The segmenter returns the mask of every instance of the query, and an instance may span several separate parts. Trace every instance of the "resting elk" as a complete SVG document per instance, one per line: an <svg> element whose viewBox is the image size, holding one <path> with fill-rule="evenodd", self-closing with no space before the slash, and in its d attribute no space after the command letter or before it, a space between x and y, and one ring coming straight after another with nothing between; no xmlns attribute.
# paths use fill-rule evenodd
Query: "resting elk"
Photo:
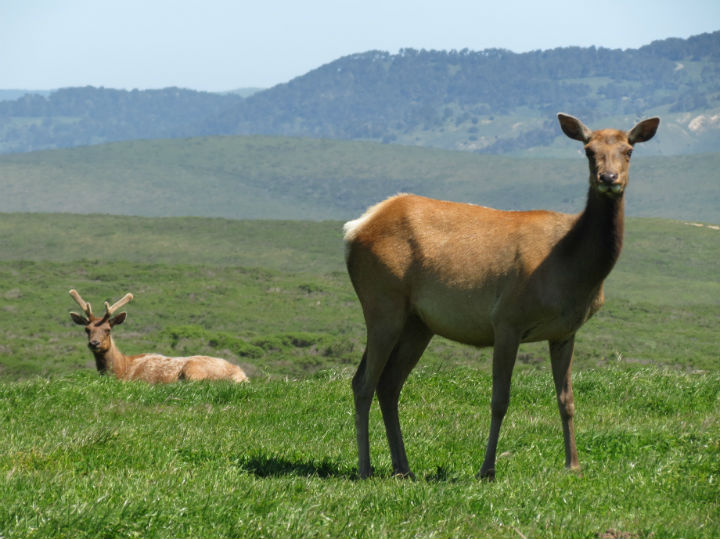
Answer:
<svg viewBox="0 0 720 539"><path fill-rule="evenodd" d="M123 312L113 316L116 311L133 299L133 295L129 293L111 306L105 301L105 314L101 317L97 317L93 314L91 304L84 301L77 291L73 289L68 292L82 309L84 316L74 312L69 313L75 324L83 325L88 336L88 345L95 358L97 370L102 374L109 372L119 379L126 380L141 380L152 383L168 383L183 380L230 380L236 382L245 382L249 379L241 368L223 359L206 356L170 357L155 353L148 353L126 357L117 347L111 335L111 329L124 322L127 314Z"/></svg>
<svg viewBox="0 0 720 539"><path fill-rule="evenodd" d="M623 240L624 194L627 185L629 162L634 144L652 139L660 122L658 118L643 120L628 132L612 129L592 131L572 115L558 114L559 123L566 136L582 142L590 165L589 187L585 209L576 215L545 211L506 211L403 194L386 199L344 226L347 269L362 308L367 330L366 348L352 382L360 478L371 474L368 417L373 395L377 393L391 453L394 475L412 477L405 451L398 415L398 398L404 383L434 334L475 346L493 346L491 418L487 449L478 477L494 480L498 435L509 404L511 377L520 343L547 340L564 436L566 468L579 468L573 425L574 407L571 373L575 333L603 304L603 283L619 256Z"/></svg>

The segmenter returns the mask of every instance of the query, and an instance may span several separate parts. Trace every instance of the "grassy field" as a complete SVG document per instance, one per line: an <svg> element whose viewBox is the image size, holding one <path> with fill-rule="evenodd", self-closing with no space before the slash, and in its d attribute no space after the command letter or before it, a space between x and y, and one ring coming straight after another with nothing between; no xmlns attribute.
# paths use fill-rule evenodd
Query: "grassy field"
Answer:
<svg viewBox="0 0 720 539"><path fill-rule="evenodd" d="M7 537L403 537L717 537L720 532L720 506L718 500L720 417L718 374L684 373L673 369L611 367L581 371L576 376L578 444L583 473L570 473L563 470L562 435L549 374L521 368L514 378L513 401L501 435L497 482L476 481L489 419L490 379L469 368L421 369L409 381L401 402L410 460L419 479L415 482L394 479L377 407L370 418L376 478L366 481L355 480L355 446L348 373L334 370L299 381L258 381L242 386L197 383L153 387L138 383L123 383L82 372L53 381L42 379L0 385L0 477L0 535Z"/></svg>
<svg viewBox="0 0 720 539"><path fill-rule="evenodd" d="M239 221L189 218L148 219L99 216L5 214L0 216L0 376L14 380L35 374L54 375L92 366L92 358L83 345L84 333L70 321L67 312L77 307L66 292L72 287L97 306L130 290L136 298L127 308L129 319L117 332L117 342L127 354L155 350L178 354L195 353L221 354L267 376L289 376L356 363L364 345L364 330L360 309L344 268L340 222ZM720 305L720 271L716 263L720 245L720 231L663 220L635 219L628 223L626 246L618 265L607 281L606 305L578 335L577 364L598 366L622 356L626 361L642 364L674 365L707 370L716 366ZM437 338L426 354L425 362L475 363L487 368L488 349L478 351ZM544 344L522 346L520 358L530 363L546 362L547 353Z"/></svg>
<svg viewBox="0 0 720 539"><path fill-rule="evenodd" d="M394 480L378 406L372 407L371 440L376 478L357 482L350 379L365 343L361 314L344 269L339 222L240 221L191 218L146 219L93 215L0 214L0 463L0 537L471 537L717 537L720 533L720 382L717 341L720 328L720 231L666 220L630 219L624 252L606 287L607 305L579 332L575 377L577 442L583 473L565 472L561 432L545 344L522 346L513 382L512 402L500 439L497 482L490 484L476 480L487 435L490 393L489 353L438 339L432 343L401 397L401 415L416 482ZM253 377L250 385L182 384L155 387L97 376L81 329L72 324L66 312L78 309L66 291L74 287L95 305L133 291L127 322L116 330L116 341L125 352L206 353L222 355L244 366Z"/></svg>

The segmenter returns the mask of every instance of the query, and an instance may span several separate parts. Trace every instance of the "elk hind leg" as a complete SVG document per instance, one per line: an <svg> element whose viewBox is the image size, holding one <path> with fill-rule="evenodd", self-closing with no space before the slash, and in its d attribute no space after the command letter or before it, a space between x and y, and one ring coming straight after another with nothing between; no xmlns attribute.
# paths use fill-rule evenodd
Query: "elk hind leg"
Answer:
<svg viewBox="0 0 720 539"><path fill-rule="evenodd" d="M355 418L358 453L358 474L362 479L371 475L369 440L369 412L378 382L384 369L397 342L403 325L403 316L395 318L388 318L368 326L366 348L361 362L353 378L352 385L355 407Z"/></svg>
<svg viewBox="0 0 720 539"><path fill-rule="evenodd" d="M391 454L394 476L414 478L409 466L404 445L398 414L398 401L401 390L409 374L416 364L430 341L432 334L422 321L415 316L410 316L407 321L399 340L392 353L381 375L377 388L377 394L382 413Z"/></svg>
<svg viewBox="0 0 720 539"><path fill-rule="evenodd" d="M207 368L201 361L191 358L185 364L181 370L179 376L179 380L195 381L204 380L210 378Z"/></svg>

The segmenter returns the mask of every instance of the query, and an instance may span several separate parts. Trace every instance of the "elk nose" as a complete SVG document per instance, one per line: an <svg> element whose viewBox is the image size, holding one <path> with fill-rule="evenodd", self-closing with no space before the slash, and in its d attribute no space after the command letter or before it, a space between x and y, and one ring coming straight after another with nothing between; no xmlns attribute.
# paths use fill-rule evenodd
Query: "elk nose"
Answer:
<svg viewBox="0 0 720 539"><path fill-rule="evenodd" d="M90 340L88 344L89 348L94 349L95 349L99 348L100 344L100 341L96 340Z"/></svg>
<svg viewBox="0 0 720 539"><path fill-rule="evenodd" d="M616 182L618 178L618 174L616 173L611 173L603 172L605 173L601 173L599 177L601 182L606 185L611 185Z"/></svg>

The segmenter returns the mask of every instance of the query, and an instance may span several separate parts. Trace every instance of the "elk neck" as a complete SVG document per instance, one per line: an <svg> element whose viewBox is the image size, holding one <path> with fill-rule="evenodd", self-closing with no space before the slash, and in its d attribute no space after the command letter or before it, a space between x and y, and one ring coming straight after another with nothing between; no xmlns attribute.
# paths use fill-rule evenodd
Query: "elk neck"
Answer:
<svg viewBox="0 0 720 539"><path fill-rule="evenodd" d="M586 207L579 215L572 228L559 244L559 253L565 260L566 267L579 278L589 283L600 284L610 272L618 259L622 248L624 229L624 194L614 198L601 193L590 187Z"/></svg>
<svg viewBox="0 0 720 539"><path fill-rule="evenodd" d="M93 351L97 369L102 374L106 374L110 373L119 379L123 378L129 366L130 361L128 357L123 354L116 345L111 335L110 340L110 347L104 351Z"/></svg>

